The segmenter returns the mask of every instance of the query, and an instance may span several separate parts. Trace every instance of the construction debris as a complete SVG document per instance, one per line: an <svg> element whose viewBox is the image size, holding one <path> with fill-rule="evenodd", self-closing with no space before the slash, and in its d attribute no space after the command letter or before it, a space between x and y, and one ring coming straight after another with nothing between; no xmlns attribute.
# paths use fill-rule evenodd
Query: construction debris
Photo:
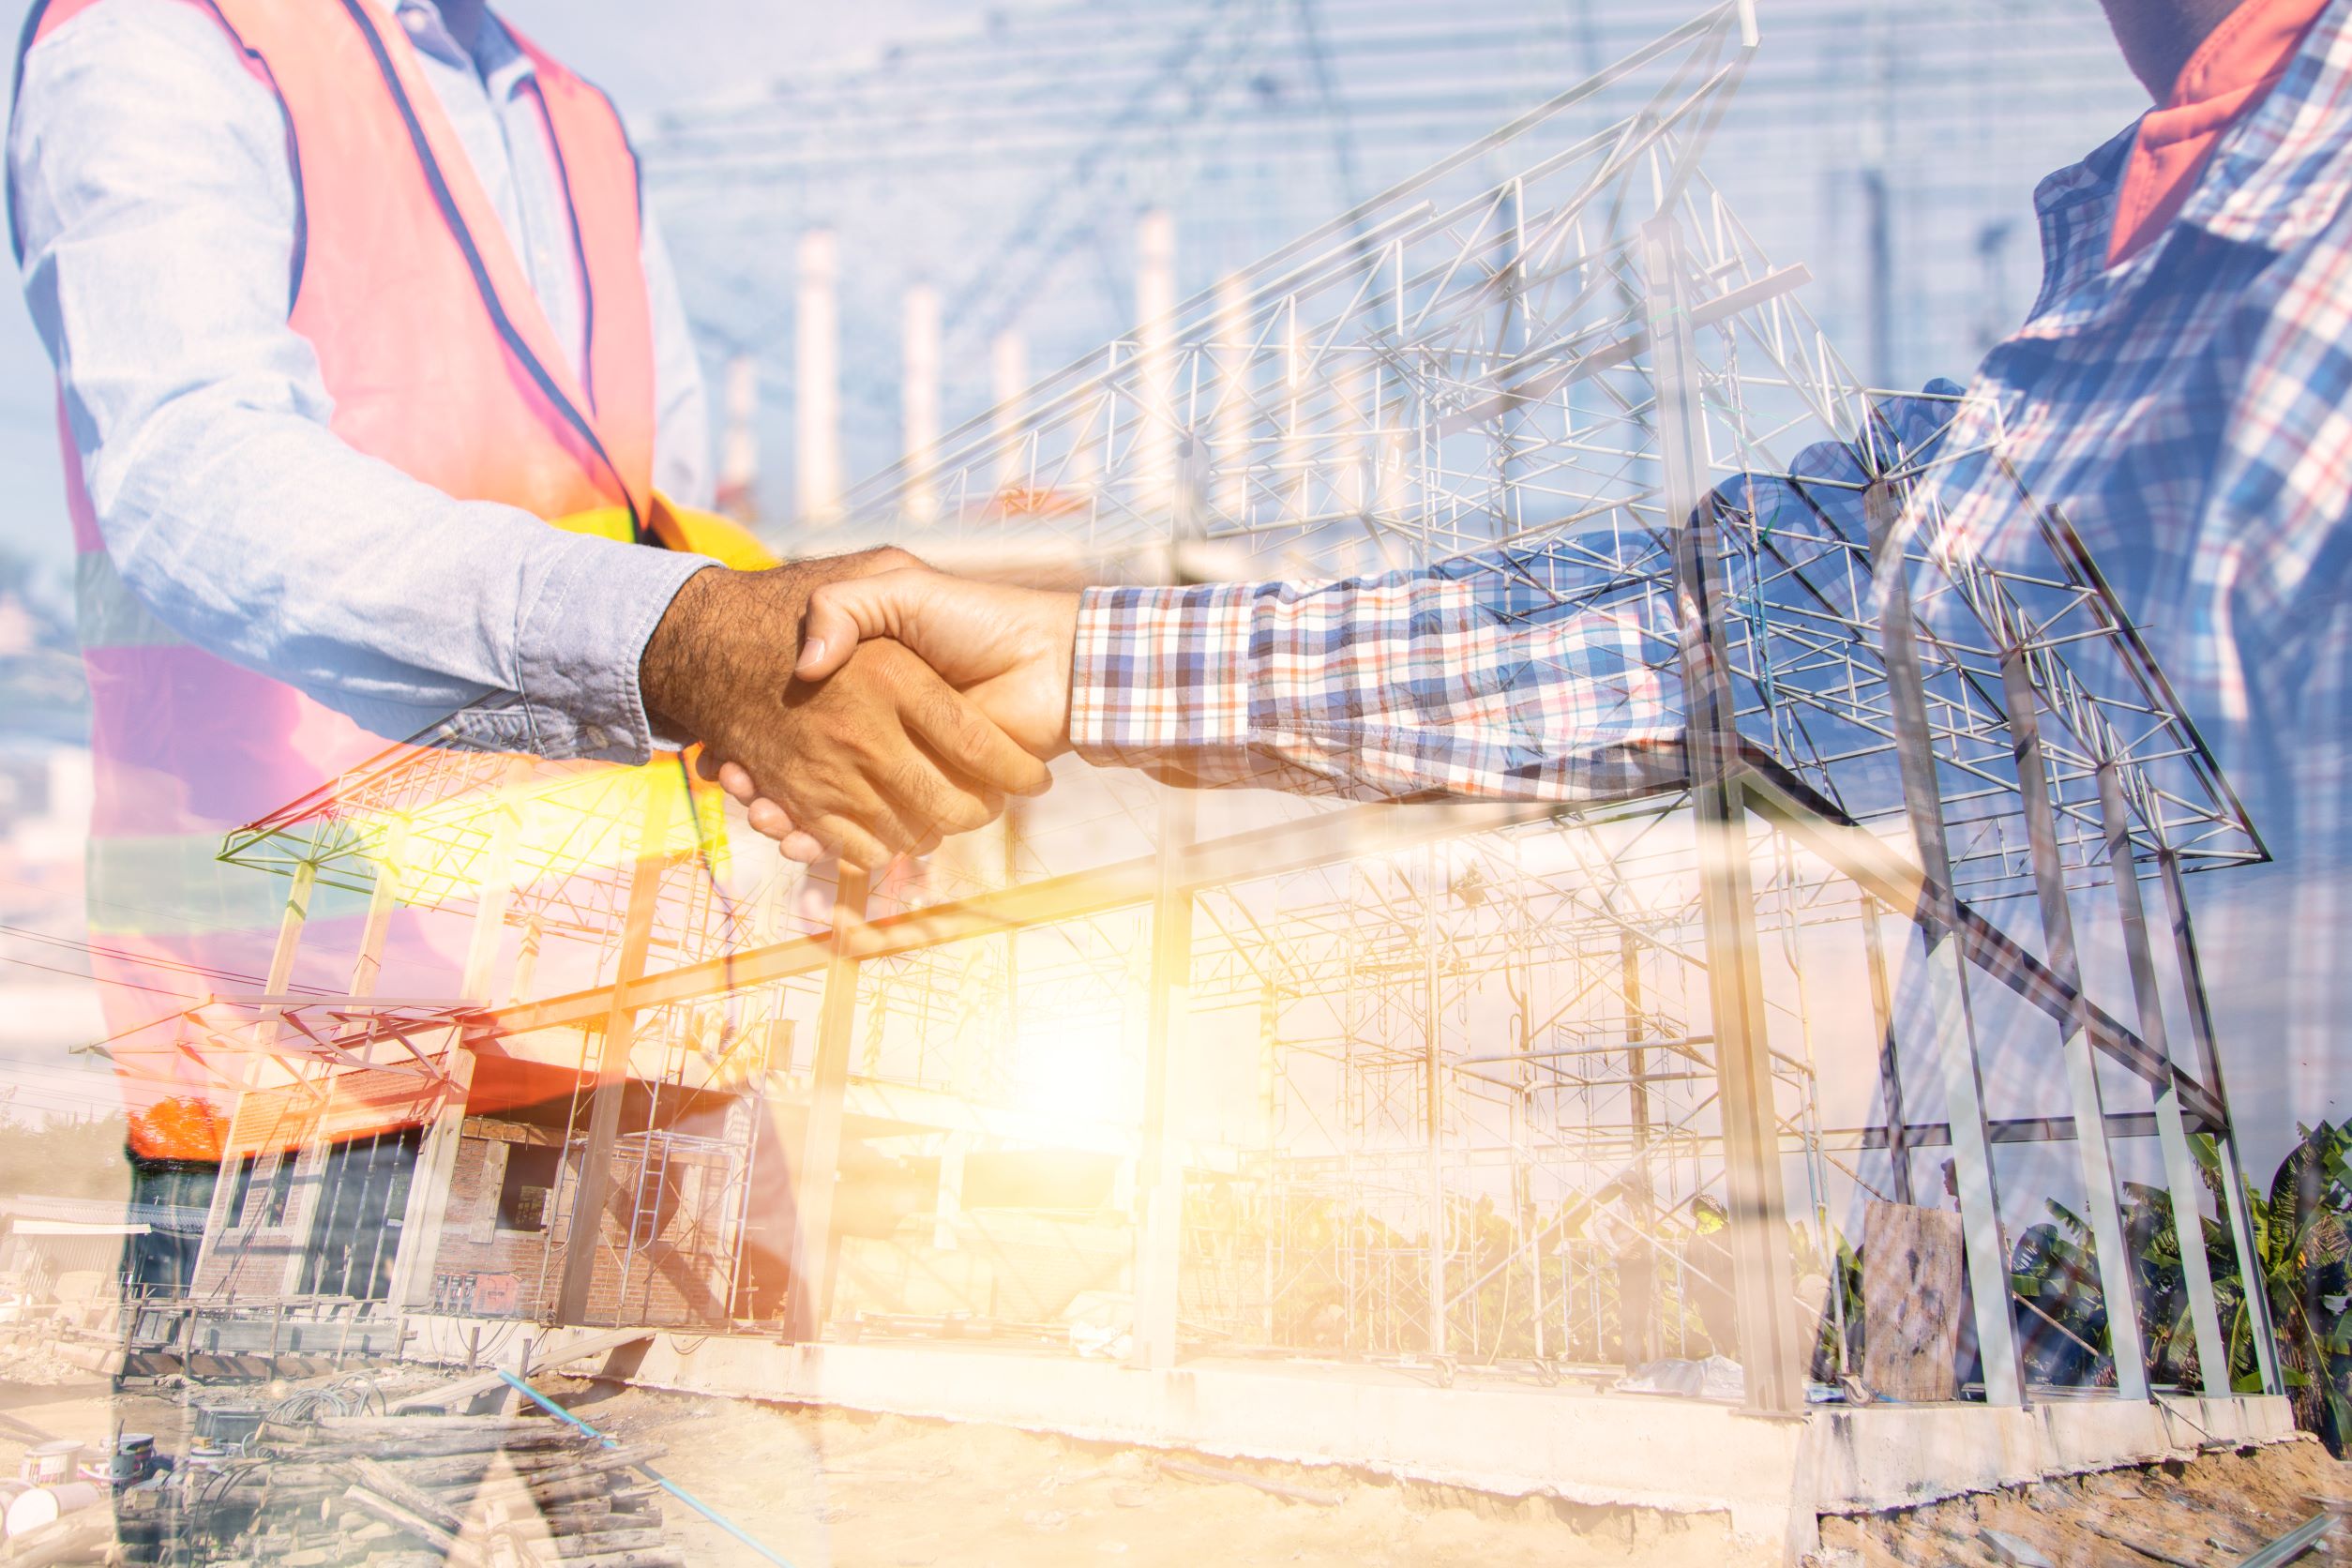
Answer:
<svg viewBox="0 0 2352 1568"><path fill-rule="evenodd" d="M4 1568L97 1561L183 1568L198 1563L299 1568L405 1568L449 1561L464 1568L683 1568L684 1553L665 1526L663 1488L644 1467L663 1451L657 1445L609 1443L591 1431L545 1415L389 1414L374 1374L354 1374L293 1391L270 1403L191 1405L184 1444L165 1444L149 1433L118 1434L112 1452L85 1458L83 1444L54 1441L28 1452L21 1503L55 1501L38 1528L10 1532Z"/></svg>

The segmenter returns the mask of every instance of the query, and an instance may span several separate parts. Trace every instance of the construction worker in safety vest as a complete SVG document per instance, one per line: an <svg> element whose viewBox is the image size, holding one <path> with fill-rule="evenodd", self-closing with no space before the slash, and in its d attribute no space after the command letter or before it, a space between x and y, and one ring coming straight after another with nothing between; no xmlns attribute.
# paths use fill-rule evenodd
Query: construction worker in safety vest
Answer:
<svg viewBox="0 0 2352 1568"><path fill-rule="evenodd" d="M992 818L1007 793L1043 788L1044 768L897 644L861 649L852 679L792 686L804 599L817 584L905 561L888 550L779 566L741 529L690 507L707 497L704 415L694 349L622 124L608 99L471 0L51 0L34 5L23 34L8 149L10 224L30 308L53 361L93 716L96 789L89 865L90 910L110 1027L128 1031L214 992L260 991L285 894L283 881L218 864L222 838L400 739L432 733L475 746L637 764L689 742L745 766L849 861L869 867ZM150 1060L128 1094L134 1154L179 1160L218 1158L219 1075L189 1061L177 1082ZM323 961L293 983L339 988L354 942L332 939L359 911L323 897L309 914ZM418 940L384 994L448 994L447 953Z"/></svg>

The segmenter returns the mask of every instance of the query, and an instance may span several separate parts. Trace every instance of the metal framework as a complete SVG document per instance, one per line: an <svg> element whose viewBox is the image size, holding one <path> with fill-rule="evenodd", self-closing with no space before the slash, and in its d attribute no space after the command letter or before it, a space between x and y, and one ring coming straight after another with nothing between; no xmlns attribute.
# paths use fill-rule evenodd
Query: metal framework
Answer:
<svg viewBox="0 0 2352 1568"><path fill-rule="evenodd" d="M635 776L414 751L232 838L233 861L472 913L463 1059L563 1042L582 1089L566 1134L593 1217L617 1168L642 1196L657 1155L620 1123L625 1080L749 1085L739 1130L788 1105L797 1117L790 1333L826 1334L837 1265L832 1178L851 1143L890 1138L938 1157L942 1213L972 1149L1094 1149L1119 1159L1135 1232L1133 1358L1157 1367L1199 1346L1473 1363L1548 1377L1636 1336L1656 1349L1736 1348L1752 1409L1802 1410L1858 1198L1939 1202L1922 1161L1946 1159L1968 1241L1986 1400L2023 1401L2001 1227L2047 1192L2084 1205L2103 1260L2122 1259L2119 1183L2147 1168L2183 1214L2205 1213L2191 1138L2210 1136L2239 1193L2219 1062L2182 900L2182 875L2261 859L2262 845L2105 582L2064 521L2024 494L1998 553L1947 529L1936 499L1946 471L2002 460L2000 413L1955 395L1889 405L1852 375L1797 302L1804 269L1772 264L1696 165L1761 44L1753 8L1735 0L1696 20L1033 388L1017 421L985 417L850 493L851 526L897 536L911 491L930 499L942 535L1053 536L1173 576L1428 567L1521 571L1529 615L1606 615L1646 650L1624 692L1673 716L1671 733L1586 799L1533 804L1338 805L1252 792L1198 796L1071 766L1053 795L907 873L795 912L782 885L733 896L716 823ZM578 950L491 987L509 928ZM2113 1313L2118 1393L2148 1389L2135 1314ZM2220 1365L2212 1284L2193 1269L2188 1289L2205 1366ZM2175 950L2155 952L2139 896L2151 868L2173 913ZM2076 921L2120 944L2130 984L2088 970ZM1655 1307L1642 1314L1602 1211L1622 1214ZM554 1314L580 1319L589 1252L575 1234ZM2186 997L2194 1060L2176 1055L2164 1025L2167 987ZM2217 1215L2248 1257L2246 1216L2232 1200ZM731 1079L754 1037L772 1058Z"/></svg>
<svg viewBox="0 0 2352 1568"><path fill-rule="evenodd" d="M1134 214L1154 205L1169 212L1184 274L1204 281L1247 263L1647 42L1675 12L1645 0L1494 0L1470 19L1393 0L1089 0L1001 11L982 24L908 38L866 57L809 63L754 94L699 98L633 127L700 338L756 376L770 462L781 468L803 404L793 259L802 234L819 225L838 236L844 472L861 474L901 453L901 297L914 288L935 296L948 423L1002 400L991 346L1011 332L1039 368L1063 363L1134 322ZM2030 297L2034 238L2025 195L2040 176L2129 125L2142 105L2088 0L1768 0L1761 15L1774 40L1728 114L1714 165L1777 255L1809 257L1822 275L1828 324L1876 384L1909 384L1970 362ZM770 487L771 513L792 490Z"/></svg>

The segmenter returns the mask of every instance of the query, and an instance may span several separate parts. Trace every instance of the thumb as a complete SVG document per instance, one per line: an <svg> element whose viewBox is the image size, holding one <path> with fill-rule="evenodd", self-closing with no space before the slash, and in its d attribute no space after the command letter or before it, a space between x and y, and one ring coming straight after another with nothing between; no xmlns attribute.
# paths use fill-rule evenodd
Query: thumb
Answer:
<svg viewBox="0 0 2352 1568"><path fill-rule="evenodd" d="M914 570L898 570L864 578L837 580L813 590L807 604L804 638L793 673L804 681L819 681L835 672L847 661L862 639L894 635L906 601L911 599L925 574Z"/></svg>

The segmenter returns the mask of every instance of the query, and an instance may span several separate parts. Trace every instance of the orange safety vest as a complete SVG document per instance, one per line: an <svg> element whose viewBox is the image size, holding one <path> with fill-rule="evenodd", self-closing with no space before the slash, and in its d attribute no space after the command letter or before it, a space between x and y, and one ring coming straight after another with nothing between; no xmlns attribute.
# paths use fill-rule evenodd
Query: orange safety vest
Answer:
<svg viewBox="0 0 2352 1568"><path fill-rule="evenodd" d="M587 321L582 371L575 375L403 31L369 0L193 0L218 21L282 104L302 212L289 323L314 346L341 440L457 498L505 503L551 520L587 513L636 542L685 545L682 528L651 493L655 385L650 309L641 263L638 166L616 113L604 96L524 40L575 224ZM60 412L90 700L95 797L88 867L91 918L110 1030L146 1024L205 994L260 988L220 975L259 976L266 969L286 884L217 863L222 837L383 750L384 741L281 683L188 644L126 591L107 554ZM122 1075L135 1148L151 1156L217 1158L234 1073L161 1040L140 1051L141 1071ZM358 900L319 889L309 927L345 963L356 942ZM26 52L98 0L42 0L23 33ZM450 940L410 927L410 950L448 960ZM326 965L296 971L296 983L339 988L346 976Z"/></svg>

